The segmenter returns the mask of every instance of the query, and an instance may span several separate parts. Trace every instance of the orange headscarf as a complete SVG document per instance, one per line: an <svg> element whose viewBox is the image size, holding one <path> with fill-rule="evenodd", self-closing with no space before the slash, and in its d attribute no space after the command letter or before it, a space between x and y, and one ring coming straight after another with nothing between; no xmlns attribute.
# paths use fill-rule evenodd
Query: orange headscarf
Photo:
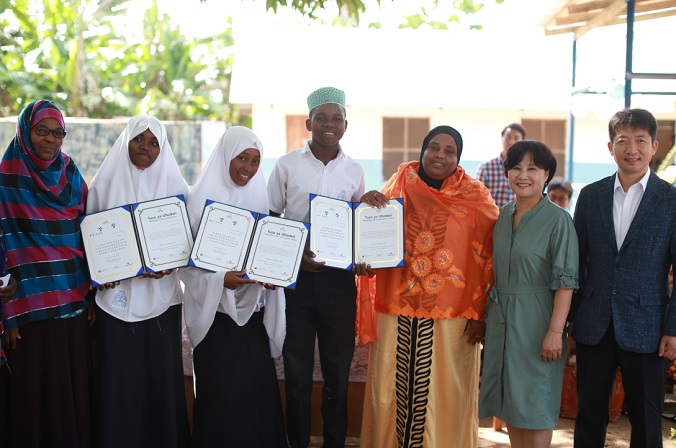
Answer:
<svg viewBox="0 0 676 448"><path fill-rule="evenodd" d="M446 319L460 317L482 321L488 293L494 282L492 263L493 242L492 233L498 214L498 209L485 186L465 173L461 166L445 180L439 190L429 187L418 175L419 161L403 163L381 191L389 198L402 197L404 201L405 247L405 267L378 270L374 278L359 277L359 315L358 330L360 343L366 343L375 339L373 310L389 314L421 318Z"/></svg>

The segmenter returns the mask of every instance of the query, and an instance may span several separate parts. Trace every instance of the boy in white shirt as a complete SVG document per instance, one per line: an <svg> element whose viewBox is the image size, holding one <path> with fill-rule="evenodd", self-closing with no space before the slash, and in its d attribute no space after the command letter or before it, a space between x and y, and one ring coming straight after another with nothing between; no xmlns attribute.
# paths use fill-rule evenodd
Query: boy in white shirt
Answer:
<svg viewBox="0 0 676 448"><path fill-rule="evenodd" d="M291 447L307 447L309 443L313 378L315 337L318 341L320 359L324 383L322 389L322 404L324 447L342 447L345 443L347 427L347 395L350 367L354 351L356 300L356 290L354 272L325 267L323 262L312 261L314 254L306 248L295 290L286 290L286 304L287 332L283 352L285 377L287 434ZM314 91L307 98L309 113L305 128L312 133L312 139L302 148L282 156L276 163L268 183L271 214L305 222L309 221L309 193L350 201L359 201L364 192L364 173L362 167L343 152L339 143L347 127L344 92L334 87L325 87Z"/></svg>

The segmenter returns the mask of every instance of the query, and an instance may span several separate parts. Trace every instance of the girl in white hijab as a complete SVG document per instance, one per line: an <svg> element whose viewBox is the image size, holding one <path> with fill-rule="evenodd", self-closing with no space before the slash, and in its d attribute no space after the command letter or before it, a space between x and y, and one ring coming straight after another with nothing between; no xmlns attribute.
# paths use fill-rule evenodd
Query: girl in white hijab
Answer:
<svg viewBox="0 0 676 448"><path fill-rule="evenodd" d="M96 447L151 446L174 447L187 447L191 443L185 398L181 351L181 305L183 297L178 276L167 270L157 273L106 285L96 292L97 320L95 325L96 347L94 393L94 426ZM150 116L138 116L130 120L101 165L91 184L87 201L87 212L91 213L129 204L182 194L186 199L190 189L182 176L168 141L165 127L155 118Z"/></svg>
<svg viewBox="0 0 676 448"><path fill-rule="evenodd" d="M185 284L185 316L189 337L194 348L193 355L196 398L194 408L193 445L200 447L220 446L226 441L229 446L267 447L287 447L286 442L281 403L273 358L280 355L285 333L285 306L283 290L242 278L244 271L212 272L193 267L180 269L181 277ZM229 129L223 134L195 184L188 203L188 210L193 232L197 232L201 216L207 199L265 214L269 213L268 197L263 172L259 168L264 149L261 142L249 128L237 126Z"/></svg>

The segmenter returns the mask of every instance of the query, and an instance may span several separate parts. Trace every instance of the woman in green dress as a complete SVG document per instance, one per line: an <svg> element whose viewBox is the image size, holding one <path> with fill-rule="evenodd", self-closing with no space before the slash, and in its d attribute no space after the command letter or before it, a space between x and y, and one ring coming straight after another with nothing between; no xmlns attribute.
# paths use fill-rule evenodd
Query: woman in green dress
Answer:
<svg viewBox="0 0 676 448"><path fill-rule="evenodd" d="M559 413L566 341L566 321L574 289L578 287L578 243L571 217L567 212L551 202L543 192L556 171L556 160L550 149L542 143L530 140L514 143L504 163L505 174L517 199L503 207L494 230L494 268L496 283L490 295L486 318L487 329L484 350L484 362L480 389L479 410L480 418L494 416L506 421L511 447L549 447Z"/></svg>

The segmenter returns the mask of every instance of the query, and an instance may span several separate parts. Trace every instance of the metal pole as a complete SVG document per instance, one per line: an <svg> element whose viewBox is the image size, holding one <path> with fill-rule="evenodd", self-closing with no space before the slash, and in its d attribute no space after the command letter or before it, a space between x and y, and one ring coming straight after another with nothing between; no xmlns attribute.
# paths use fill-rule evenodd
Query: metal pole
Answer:
<svg viewBox="0 0 676 448"><path fill-rule="evenodd" d="M635 15L635 0L626 0L627 10L626 54L625 78L624 101L625 108L631 108L632 84L633 48L634 28L633 30Z"/></svg>
<svg viewBox="0 0 676 448"><path fill-rule="evenodd" d="M574 140L575 118L572 112L572 101L575 95L571 95L571 106L569 114L568 144L567 170L567 174L563 174L572 182L574 182L573 178L574 170ZM576 61L577 43L577 39L574 38L572 50L572 87L574 90L576 83Z"/></svg>

